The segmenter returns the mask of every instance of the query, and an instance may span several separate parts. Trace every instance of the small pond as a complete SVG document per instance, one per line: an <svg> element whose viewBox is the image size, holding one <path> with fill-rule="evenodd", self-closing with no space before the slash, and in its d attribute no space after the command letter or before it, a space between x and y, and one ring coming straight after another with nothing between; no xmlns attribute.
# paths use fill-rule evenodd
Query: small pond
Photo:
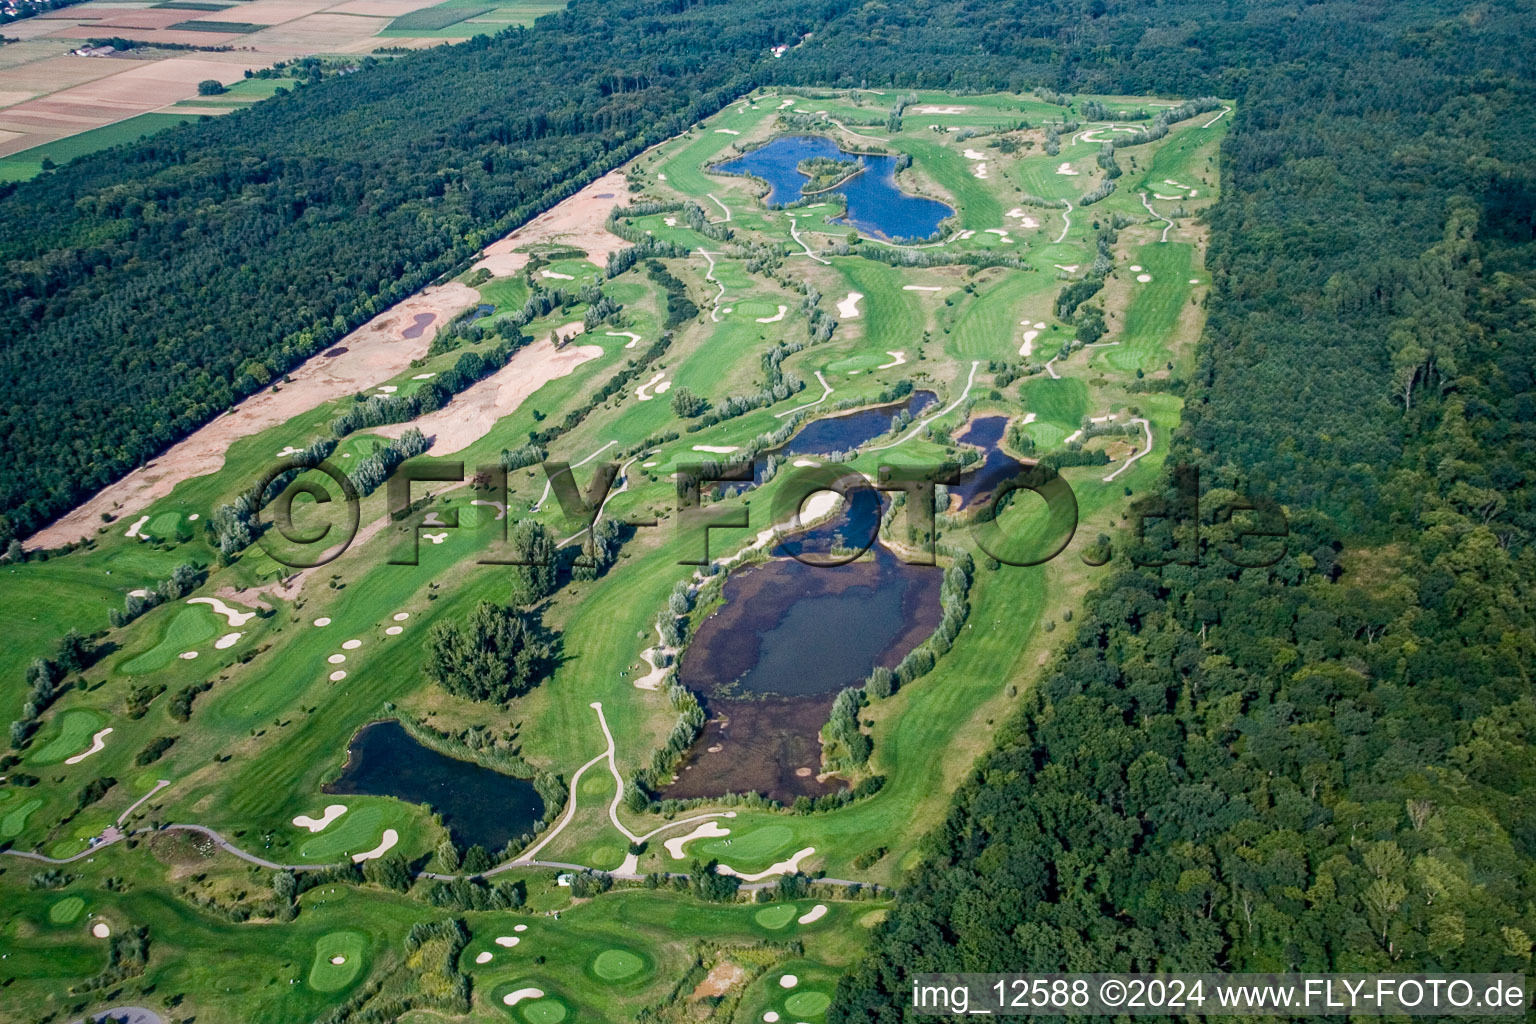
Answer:
<svg viewBox="0 0 1536 1024"><path fill-rule="evenodd" d="M478 844L493 853L528 832L545 814L544 804L531 782L494 771L478 764L449 757L417 742L398 721L390 720L371 723L358 732L349 746L348 760L342 775L324 788L326 793L389 796L413 803L426 804L440 815L460 847Z"/></svg>
<svg viewBox="0 0 1536 1024"><path fill-rule="evenodd" d="M834 223L848 224L869 235L888 240L923 240L937 233L940 222L956 212L943 202L902 192L895 179L897 156L860 155L856 157L865 167L865 171L830 190L846 198L847 215ZM801 161L813 157L846 158L853 155L842 151L833 140L822 136L783 136L732 160L717 165L712 169L733 174L746 174L766 181L771 187L765 201L770 205L793 203L802 198L801 187L810 179L796 168Z"/></svg>
<svg viewBox="0 0 1536 1024"><path fill-rule="evenodd" d="M812 421L773 453L786 456L827 455L856 448L888 432L894 415L903 409L914 419L937 401L936 393L926 390L913 391L905 402L891 403L844 414L825 416Z"/></svg>
<svg viewBox="0 0 1536 1024"><path fill-rule="evenodd" d="M967 508L991 495L999 484L1012 478L1025 469L1025 464L1008 454L1001 446L1009 418L1002 415L985 415L974 418L963 431L955 436L955 441L983 449L984 454L982 462L972 466L963 473L959 483L949 487L950 494L959 497L961 509Z"/></svg>

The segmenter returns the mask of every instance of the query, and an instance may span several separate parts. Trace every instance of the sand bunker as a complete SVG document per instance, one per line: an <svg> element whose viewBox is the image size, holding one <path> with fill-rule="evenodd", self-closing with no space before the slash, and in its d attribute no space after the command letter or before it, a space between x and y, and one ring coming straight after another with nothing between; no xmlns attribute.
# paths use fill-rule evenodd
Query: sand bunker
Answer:
<svg viewBox="0 0 1536 1024"><path fill-rule="evenodd" d="M1020 356L1027 357L1032 353L1034 339L1039 336L1039 331L1031 329L1023 332L1023 343L1019 351Z"/></svg>
<svg viewBox="0 0 1536 1024"><path fill-rule="evenodd" d="M876 369L885 369L904 364L907 362L903 351L888 350L886 353L892 357L892 361L877 366Z"/></svg>
<svg viewBox="0 0 1536 1024"><path fill-rule="evenodd" d="M397 385L380 385L374 389L384 394L393 394L399 390Z"/></svg>
<svg viewBox="0 0 1536 1024"><path fill-rule="evenodd" d="M543 997L545 993L541 989L534 987L525 987L506 994L503 998L504 1005L513 1006L526 999L538 999Z"/></svg>
<svg viewBox="0 0 1536 1024"><path fill-rule="evenodd" d="M987 159L986 154L980 152L970 148L966 148L963 155L968 159L975 160L983 160Z"/></svg>
<svg viewBox="0 0 1536 1024"><path fill-rule="evenodd" d="M1143 267L1140 265L1130 265L1129 269L1133 272L1139 272L1143 270Z"/></svg>
<svg viewBox="0 0 1536 1024"><path fill-rule="evenodd" d="M429 541L435 545L439 545L445 542L448 536L446 532L439 533L421 533L422 539Z"/></svg>
<svg viewBox="0 0 1536 1024"><path fill-rule="evenodd" d="M306 814L302 814L293 819L293 824L311 832L324 832L331 822L347 813L347 804L341 803L333 803L326 806L326 814L321 815L317 818L313 818Z"/></svg>
<svg viewBox="0 0 1536 1024"><path fill-rule="evenodd" d="M984 162L976 164L972 170L973 176L979 179L985 179L988 177L987 164Z"/></svg>
<svg viewBox="0 0 1536 1024"><path fill-rule="evenodd" d="M524 932L528 929L528 925L524 924L519 924L514 927L514 931L519 933Z"/></svg>
<svg viewBox="0 0 1536 1024"><path fill-rule="evenodd" d="M324 627L329 625L332 620L328 617L319 617L314 620L313 625L317 627Z"/></svg>
<svg viewBox="0 0 1536 1024"><path fill-rule="evenodd" d="M385 634L389 636L396 636L403 633L403 627L399 626L390 626L385 629Z"/></svg>
<svg viewBox="0 0 1536 1024"><path fill-rule="evenodd" d="M664 225L670 227L675 227L677 223L677 217L665 217Z"/></svg>
<svg viewBox="0 0 1536 1024"><path fill-rule="evenodd" d="M779 1014L775 1011L770 1010L765 1012L762 1019L767 1024L776 1024L780 1019Z"/></svg>
<svg viewBox="0 0 1536 1024"><path fill-rule="evenodd" d="M513 936L499 936L494 940L497 945L507 948L514 947L520 943L520 938Z"/></svg>
<svg viewBox="0 0 1536 1024"><path fill-rule="evenodd" d="M718 873L733 875L740 878L746 882L755 882L774 875L794 873L798 871L800 862L815 853L815 847L807 847L798 851L789 859L776 863L761 871L749 874L744 874L723 864L718 865Z"/></svg>
<svg viewBox="0 0 1536 1024"><path fill-rule="evenodd" d="M625 346L626 349L631 349L637 345L642 338L638 333L621 331L619 332L610 331L606 332L606 336L613 337L625 337L631 340Z"/></svg>
<svg viewBox="0 0 1536 1024"><path fill-rule="evenodd" d="M342 645L343 650L354 650L360 647L362 644L361 640L355 639L345 641Z"/></svg>
<svg viewBox="0 0 1536 1024"><path fill-rule="evenodd" d="M693 445L693 450L716 454L730 454L738 451L738 446L697 445Z"/></svg>
<svg viewBox="0 0 1536 1024"><path fill-rule="evenodd" d="M338 653L328 657L327 661L331 664L342 664L346 662L346 656Z"/></svg>
<svg viewBox="0 0 1536 1024"><path fill-rule="evenodd" d="M847 297L837 303L839 315L846 319L856 318L862 314L857 305L864 295L855 291L849 291Z"/></svg>
<svg viewBox="0 0 1536 1024"><path fill-rule="evenodd" d="M214 645L216 649L222 650L232 647L244 634L240 632L233 632L224 635L217 639Z"/></svg>
<svg viewBox="0 0 1536 1024"><path fill-rule="evenodd" d="M678 861L685 857L685 845L694 840L702 838L716 838L730 835L730 829L724 828L712 820L700 824L687 834L667 840L664 845L671 858Z"/></svg>
<svg viewBox="0 0 1536 1024"><path fill-rule="evenodd" d="M652 400L655 396L649 393L650 389L654 387L665 377L665 371L659 371L648 381L638 386L635 393L636 397L639 401L647 401Z"/></svg>
<svg viewBox="0 0 1536 1024"><path fill-rule="evenodd" d="M529 253L514 251L534 244L557 242L585 251L589 262L600 268L606 267L608 255L630 244L607 232L605 225L608 212L620 204L613 197L627 193L627 183L623 171L612 171L596 180L543 214L487 247L481 259L474 265L475 269L483 268L500 277L518 273L528 263Z"/></svg>
<svg viewBox="0 0 1536 1024"><path fill-rule="evenodd" d="M825 904L817 904L817 905L797 919L799 924L810 924L822 918L829 910Z"/></svg>
<svg viewBox="0 0 1536 1024"><path fill-rule="evenodd" d="M398 832L393 829L385 829L380 842L374 849L353 855L352 859L354 863L360 863L381 857L396 845L399 840Z"/></svg>
<svg viewBox="0 0 1536 1024"><path fill-rule="evenodd" d="M129 538L135 538L139 536L139 530L151 519L150 515L146 514L131 524L124 535Z"/></svg>
<svg viewBox="0 0 1536 1024"><path fill-rule="evenodd" d="M255 611L241 613L218 598L208 597L198 597L187 600L187 604L206 604L211 606L215 614L224 616L231 627L239 628L258 615Z"/></svg>
<svg viewBox="0 0 1536 1024"><path fill-rule="evenodd" d="M902 290L910 291L933 292L938 292L942 290L942 286L929 286L905 285Z"/></svg>
<svg viewBox="0 0 1536 1024"><path fill-rule="evenodd" d="M330 958L329 962L333 965L342 965L346 963L346 957L341 955L337 955Z"/></svg>
<svg viewBox="0 0 1536 1024"><path fill-rule="evenodd" d="M773 323L783 320L789 307L782 305L778 305L776 314L772 316L763 318L757 318L757 322L762 323Z"/></svg>
<svg viewBox="0 0 1536 1024"><path fill-rule="evenodd" d="M377 428L373 433L396 439L413 425L434 440L428 455L439 456L459 451L485 436L501 418L513 412L544 384L569 374L582 364L603 355L602 347L595 345L558 347L548 339L542 339L517 351L504 367L455 396L446 406L409 422Z"/></svg>
<svg viewBox="0 0 1536 1024"><path fill-rule="evenodd" d="M557 280L574 280L574 276L546 269L542 269L540 273L542 277Z"/></svg>
<svg viewBox="0 0 1536 1024"><path fill-rule="evenodd" d="M1063 162L1057 167L1056 174L1061 175L1075 176L1080 173L1071 167L1070 162Z"/></svg>
<svg viewBox="0 0 1536 1024"><path fill-rule="evenodd" d="M1007 212L1006 217L1015 218L1021 220L1021 226L1025 228L1036 228L1040 226L1040 222L1035 218L1027 213L1022 208L1016 207Z"/></svg>
<svg viewBox="0 0 1536 1024"><path fill-rule="evenodd" d="M779 980L780 987L787 989L795 987L798 983L798 979L796 975L791 974L787 974L782 976Z"/></svg>
<svg viewBox="0 0 1536 1024"><path fill-rule="evenodd" d="M478 964L484 964L490 962L493 958L493 954L489 951L484 951L477 955L475 962Z"/></svg>
<svg viewBox="0 0 1536 1024"><path fill-rule="evenodd" d="M1068 265L1054 264L1053 266L1058 269L1068 273L1074 273L1079 269L1080 265Z"/></svg>
<svg viewBox="0 0 1536 1024"><path fill-rule="evenodd" d="M415 340L401 337L416 315L427 311L439 314L439 324L480 299L478 293L459 282L430 287L406 299L340 340L327 354L316 355L290 373L279 390L268 388L246 399L222 416L218 417L141 468L125 476L26 541L28 547L57 547L95 535L103 513L112 514L124 507L144 507L169 494L174 487L185 480L216 472L224 466L226 454L234 442L287 421L330 400L355 393L409 370L412 360L425 356L435 331L428 331Z"/></svg>
<svg viewBox="0 0 1536 1024"><path fill-rule="evenodd" d="M1137 275L1136 280L1140 283L1147 283L1151 282L1152 278L1150 274L1143 273Z"/></svg>
<svg viewBox="0 0 1536 1024"><path fill-rule="evenodd" d="M794 460L793 465L798 468L813 467L819 466L821 463L816 460L801 458Z"/></svg>
<svg viewBox="0 0 1536 1024"><path fill-rule="evenodd" d="M348 673L344 670L338 670L329 674L329 680L333 682L338 682L347 678Z"/></svg>
<svg viewBox="0 0 1536 1024"><path fill-rule="evenodd" d="M779 105L778 109L782 110L793 106L795 101L792 99L785 99Z"/></svg>
<svg viewBox="0 0 1536 1024"><path fill-rule="evenodd" d="M427 372L429 373L424 373L413 375L412 380L429 380L434 378L437 374L434 372Z"/></svg>
<svg viewBox="0 0 1536 1024"><path fill-rule="evenodd" d="M503 503L495 501L475 499L470 502L471 506L491 507L497 510L495 517L497 521L504 519L507 514L507 506Z"/></svg>
<svg viewBox="0 0 1536 1024"><path fill-rule="evenodd" d="M410 612L402 612L394 613L392 617L393 620L399 622L407 620L410 616Z"/></svg>
<svg viewBox="0 0 1536 1024"><path fill-rule="evenodd" d="M66 759L64 763L70 765L79 763L104 749L104 738L115 730L111 727L105 727L94 734L89 748L82 752Z"/></svg>
<svg viewBox="0 0 1536 1024"><path fill-rule="evenodd" d="M962 113L970 109L965 106L924 106L917 108L917 113L946 115L950 115Z"/></svg>
<svg viewBox="0 0 1536 1024"><path fill-rule="evenodd" d="M98 938L108 938L111 934L111 930L108 924L104 922L98 922L92 926L92 935Z"/></svg>
<svg viewBox="0 0 1536 1024"><path fill-rule="evenodd" d="M179 658L183 660L195 660L200 654L196 651L187 651L178 655Z"/></svg>
<svg viewBox="0 0 1536 1024"><path fill-rule="evenodd" d="M740 131L724 128L715 129L715 133L736 136L740 135Z"/></svg>

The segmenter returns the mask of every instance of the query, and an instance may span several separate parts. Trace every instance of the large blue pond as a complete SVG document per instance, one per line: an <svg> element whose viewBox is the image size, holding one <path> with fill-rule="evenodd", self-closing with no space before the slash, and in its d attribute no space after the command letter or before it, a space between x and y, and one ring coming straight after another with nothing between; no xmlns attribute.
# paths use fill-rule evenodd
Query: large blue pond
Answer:
<svg viewBox="0 0 1536 1024"><path fill-rule="evenodd" d="M849 224L866 234L888 240L925 239L936 233L941 221L955 213L951 207L935 200L902 192L895 181L896 156L862 155L857 157L867 170L832 190L847 198L847 216L834 223ZM820 136L783 136L734 160L717 165L714 169L728 173L747 174L767 181L771 189L765 201L771 205L791 203L801 199L801 188L808 178L796 169L799 162L812 157L848 158L831 139Z"/></svg>

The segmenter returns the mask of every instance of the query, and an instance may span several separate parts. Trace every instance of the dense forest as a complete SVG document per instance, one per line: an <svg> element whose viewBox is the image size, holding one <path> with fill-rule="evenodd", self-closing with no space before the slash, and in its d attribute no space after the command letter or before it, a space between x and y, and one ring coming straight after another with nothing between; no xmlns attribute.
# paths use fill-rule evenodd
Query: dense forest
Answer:
<svg viewBox="0 0 1536 1024"><path fill-rule="evenodd" d="M29 533L395 302L463 263L488 242L655 142L675 134L754 84L774 45L793 40L840 12L847 0L806 0L732 3L581 2L528 28L375 65L211 122L175 128L143 142L83 158L28 183L0 185L0 307L7 311L0 361L0 441L8 466L0 481L0 548Z"/></svg>
<svg viewBox="0 0 1536 1024"><path fill-rule="evenodd" d="M1232 492L1281 500L1291 513L1287 556L1268 569L1237 569L1214 554L1230 528L1207 524L1199 546L1163 568L1137 568L1123 551L1066 649L968 781L862 966L843 982L831 1021L907 1020L912 973L960 970L1529 970L1536 924L1532 901L1536 819L1531 808L1536 556L1530 475L1536 464L1536 120L1531 62L1536 25L1530 4L1168 4L1079 18L1062 6L928 2L902 7L903 30L879 35L847 18L815 41L808 63L881 84L1013 85L1035 74L1057 90L1213 92L1240 100L1222 155L1223 197L1211 214L1209 321L1173 460L1200 469L1207 509ZM946 61L971 47L992 58Z"/></svg>

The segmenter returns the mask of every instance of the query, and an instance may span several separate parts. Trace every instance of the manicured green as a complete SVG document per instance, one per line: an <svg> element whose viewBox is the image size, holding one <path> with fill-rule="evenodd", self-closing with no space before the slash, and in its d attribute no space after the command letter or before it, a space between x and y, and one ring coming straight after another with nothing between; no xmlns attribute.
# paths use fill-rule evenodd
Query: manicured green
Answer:
<svg viewBox="0 0 1536 1024"><path fill-rule="evenodd" d="M55 924L62 925L71 923L77 919L85 907L85 901L82 897L72 895L60 899L49 908L48 915L50 921Z"/></svg>
<svg viewBox="0 0 1536 1024"><path fill-rule="evenodd" d="M347 930L327 933L316 940L314 958L308 977L308 984L318 992L336 992L346 987L363 972L367 950L367 935L358 931ZM342 963L332 962L339 958Z"/></svg>
<svg viewBox="0 0 1536 1024"><path fill-rule="evenodd" d="M28 763L38 765L47 765L61 762L88 749L93 735L106 721L105 716L94 710L76 708L61 712L45 732L41 744L35 748L27 759Z"/></svg>

